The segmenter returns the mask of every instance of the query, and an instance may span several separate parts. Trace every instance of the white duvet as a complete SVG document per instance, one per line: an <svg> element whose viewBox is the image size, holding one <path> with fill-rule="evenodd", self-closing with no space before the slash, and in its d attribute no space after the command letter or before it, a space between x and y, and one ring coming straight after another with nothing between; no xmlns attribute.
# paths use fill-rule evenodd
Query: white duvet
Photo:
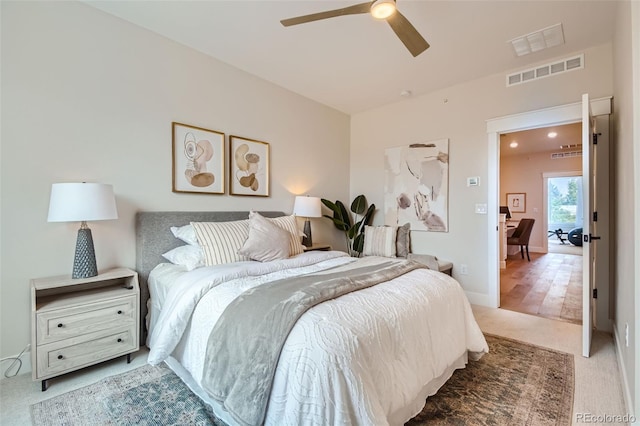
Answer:
<svg viewBox="0 0 640 426"><path fill-rule="evenodd" d="M270 425L373 425L402 424L421 410L426 396L433 393L449 376L453 369L463 366L467 353L480 354L488 352L488 346L474 318L466 296L457 282L445 274L425 269L418 269L393 280L315 306L302 316L292 330L282 350L275 376L265 422ZM339 252L314 251L290 259L268 263L244 262L221 266L200 268L180 275L167 291L160 312L155 312L149 343L149 363L156 365L173 355L199 385L202 379L205 350L210 332L226 306L243 291L271 280L325 270L350 263L360 266L389 260L384 258L370 257L357 260ZM152 300L155 291L151 285Z"/></svg>

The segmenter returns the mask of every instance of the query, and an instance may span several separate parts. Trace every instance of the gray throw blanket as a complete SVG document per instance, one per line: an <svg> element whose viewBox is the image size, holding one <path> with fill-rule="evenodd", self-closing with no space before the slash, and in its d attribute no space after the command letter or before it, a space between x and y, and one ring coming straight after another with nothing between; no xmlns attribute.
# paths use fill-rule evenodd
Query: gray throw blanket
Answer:
<svg viewBox="0 0 640 426"><path fill-rule="evenodd" d="M278 280L258 286L242 294L227 307L213 329L208 342L202 385L211 397L221 402L232 417L241 425L261 425L264 420L275 371L282 348L291 330L300 316L313 306L328 300L393 279L411 271L425 266L413 261L389 261L381 264L326 274L308 275Z"/></svg>

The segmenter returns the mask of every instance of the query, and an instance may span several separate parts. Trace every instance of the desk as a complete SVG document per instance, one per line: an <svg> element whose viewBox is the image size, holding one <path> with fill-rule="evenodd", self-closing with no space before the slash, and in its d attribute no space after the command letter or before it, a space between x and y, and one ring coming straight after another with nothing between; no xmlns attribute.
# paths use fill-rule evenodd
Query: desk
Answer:
<svg viewBox="0 0 640 426"><path fill-rule="evenodd" d="M499 214L499 233L500 255L499 260L501 269L506 269L507 245L507 233L506 214Z"/></svg>
<svg viewBox="0 0 640 426"><path fill-rule="evenodd" d="M509 255L517 254L520 250L520 246L507 246L507 238L513 235L520 221L506 220L506 214L500 214L499 217L500 251L500 268L505 270L507 257Z"/></svg>
<svg viewBox="0 0 640 426"><path fill-rule="evenodd" d="M508 220L506 221L507 227L507 233L506 237L508 238L512 236L518 226L520 222L519 220ZM517 254L521 251L519 246L508 246L507 249L507 255L512 255Z"/></svg>

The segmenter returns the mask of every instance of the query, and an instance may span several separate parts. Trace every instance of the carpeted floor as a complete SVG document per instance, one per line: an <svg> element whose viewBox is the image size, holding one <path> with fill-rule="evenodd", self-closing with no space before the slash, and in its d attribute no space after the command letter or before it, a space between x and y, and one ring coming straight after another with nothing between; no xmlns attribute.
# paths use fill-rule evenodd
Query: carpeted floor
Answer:
<svg viewBox="0 0 640 426"><path fill-rule="evenodd" d="M406 425L429 425L570 425L574 387L574 374L573 355L555 351L500 337L486 335L491 351L478 362L470 362L466 369L458 370L436 395L429 398L422 412ZM129 372L104 379L95 384L31 405L32 420L35 425L184 425L220 425L207 406L200 401L175 374L165 367L152 367L147 365Z"/></svg>

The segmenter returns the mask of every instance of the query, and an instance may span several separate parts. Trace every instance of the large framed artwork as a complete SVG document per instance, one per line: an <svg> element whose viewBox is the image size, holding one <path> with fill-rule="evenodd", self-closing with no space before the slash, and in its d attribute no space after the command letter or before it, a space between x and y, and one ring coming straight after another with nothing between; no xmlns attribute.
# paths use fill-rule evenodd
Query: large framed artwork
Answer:
<svg viewBox="0 0 640 426"><path fill-rule="evenodd" d="M232 135L229 137L230 153L230 194L235 195L269 196L269 181L270 177L269 162L269 143Z"/></svg>
<svg viewBox="0 0 640 426"><path fill-rule="evenodd" d="M448 149L448 139L442 139L431 142L414 144L386 149L384 158L385 164L385 185L384 194L385 224L391 226L399 226L409 222L412 231L448 232L448 170L449 166Z"/></svg>
<svg viewBox="0 0 640 426"><path fill-rule="evenodd" d="M175 122L172 122L172 153L173 163L172 188L173 192L201 193L212 194L225 194L224 171L224 145L225 133Z"/></svg>
<svg viewBox="0 0 640 426"><path fill-rule="evenodd" d="M526 193L506 193L507 201L507 205L511 213L526 213Z"/></svg>

